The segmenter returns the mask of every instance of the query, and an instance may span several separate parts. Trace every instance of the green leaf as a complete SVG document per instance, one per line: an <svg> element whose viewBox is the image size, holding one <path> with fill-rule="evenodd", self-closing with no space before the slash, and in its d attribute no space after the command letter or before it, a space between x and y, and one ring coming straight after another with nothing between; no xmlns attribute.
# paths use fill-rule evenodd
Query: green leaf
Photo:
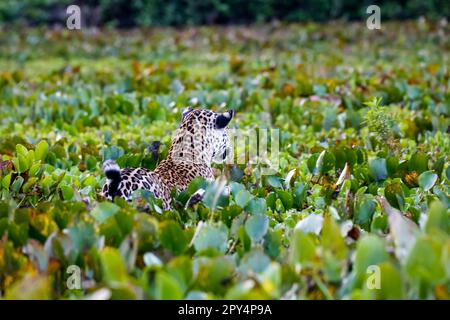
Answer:
<svg viewBox="0 0 450 320"><path fill-rule="evenodd" d="M276 176L268 176L267 178L267 182L271 187L276 188L282 188L283 186L282 179Z"/></svg>
<svg viewBox="0 0 450 320"><path fill-rule="evenodd" d="M313 174L316 174L316 164L318 157L319 159L319 154L317 153L315 153L308 158L307 163L308 170Z"/></svg>
<svg viewBox="0 0 450 320"><path fill-rule="evenodd" d="M239 206L235 205L230 206L226 207L221 211L221 220L229 227L230 227L234 218L239 215L242 211L242 210Z"/></svg>
<svg viewBox="0 0 450 320"><path fill-rule="evenodd" d="M158 236L158 228L157 221L152 217L144 213L134 214L135 225L134 228L137 234L139 249L140 252L153 250L159 243Z"/></svg>
<svg viewBox="0 0 450 320"><path fill-rule="evenodd" d="M8 202L4 200L0 200L0 218L7 218L9 215L10 208Z"/></svg>
<svg viewBox="0 0 450 320"><path fill-rule="evenodd" d="M253 243L257 243L261 241L266 234L268 230L269 225L269 221L268 217L264 215L259 214L257 215L253 215L249 217L245 224L245 230L252 240Z"/></svg>
<svg viewBox="0 0 450 320"><path fill-rule="evenodd" d="M426 191L430 190L434 185L436 182L438 178L438 175L434 173L432 172L434 171L426 171L422 173L421 173L419 177L418 178L419 186Z"/></svg>
<svg viewBox="0 0 450 320"><path fill-rule="evenodd" d="M274 192L270 192L267 196L266 198L266 202L267 206L273 210L275 210L276 204L276 194Z"/></svg>
<svg viewBox="0 0 450 320"><path fill-rule="evenodd" d="M35 149L35 159L38 160L44 161L47 155L49 147L48 143L44 140L41 140L37 145Z"/></svg>
<svg viewBox="0 0 450 320"><path fill-rule="evenodd" d="M403 211L405 204L405 197L400 182L395 182L388 184L385 188L384 193L386 198L390 204L392 206L400 210L401 211Z"/></svg>
<svg viewBox="0 0 450 320"><path fill-rule="evenodd" d="M387 214L379 214L375 213L373 216L372 222L371 224L370 231L374 232L374 231L378 230L383 232L387 232L386 231L388 227L388 218Z"/></svg>
<svg viewBox="0 0 450 320"><path fill-rule="evenodd" d="M118 250L115 248L106 247L100 254L100 258L102 267L104 281L110 286L114 287L123 283L127 281L128 278L125 264Z"/></svg>
<svg viewBox="0 0 450 320"><path fill-rule="evenodd" d="M288 210L292 208L294 203L294 200L291 193L287 191L283 190L276 190L276 192L278 196L282 202L285 209L286 210Z"/></svg>
<svg viewBox="0 0 450 320"><path fill-rule="evenodd" d="M433 164L432 169L440 176L443 170L443 169L445 162L445 156L444 156L440 158Z"/></svg>
<svg viewBox="0 0 450 320"><path fill-rule="evenodd" d="M266 204L266 200L262 198L253 198L248 204L246 207L246 211L254 215L261 214L263 215L266 214L267 208Z"/></svg>
<svg viewBox="0 0 450 320"><path fill-rule="evenodd" d="M24 223L10 223L8 227L8 234L9 238L13 241L16 246L24 246L26 243L28 239L29 235L29 228L28 224Z"/></svg>
<svg viewBox="0 0 450 320"><path fill-rule="evenodd" d="M32 176L37 176L42 172L41 169L41 164L39 163L35 163L37 164L32 165L28 172L29 176L34 177Z"/></svg>
<svg viewBox="0 0 450 320"><path fill-rule="evenodd" d="M436 229L440 230L448 234L450 233L450 229L449 216L447 212L447 209L442 202L436 200L432 202L429 208L428 218L426 224L425 228L426 232L430 234Z"/></svg>
<svg viewBox="0 0 450 320"><path fill-rule="evenodd" d="M11 173L7 174L7 175L3 177L2 182L2 187L5 189L9 189L9 188L11 181L12 173Z"/></svg>
<svg viewBox="0 0 450 320"><path fill-rule="evenodd" d="M356 153L357 161L358 164L362 164L366 162L367 160L367 151L364 149L360 147L356 149Z"/></svg>
<svg viewBox="0 0 450 320"><path fill-rule="evenodd" d="M72 242L72 249L77 253L79 253L89 249L93 246L96 240L96 235L94 227L92 223L89 223L80 221L74 226L67 229L69 235Z"/></svg>
<svg viewBox="0 0 450 320"><path fill-rule="evenodd" d="M29 169L33 164L35 159L35 155L34 150L30 150L30 152L29 150L26 156L27 166Z"/></svg>
<svg viewBox="0 0 450 320"><path fill-rule="evenodd" d="M248 253L242 258L241 263L239 267L239 271L245 275L259 273L263 272L270 264L271 261L269 257L264 254L261 250L256 249Z"/></svg>
<svg viewBox="0 0 450 320"><path fill-rule="evenodd" d="M319 162L320 158L320 155L318 161L316 164L316 168L318 171L318 172L322 174L327 172L333 169L335 165L336 160L333 154L327 151L324 154L324 155L321 162Z"/></svg>
<svg viewBox="0 0 450 320"><path fill-rule="evenodd" d="M15 193L19 192L24 182L24 178L21 176L17 176L13 183L12 184L10 189L12 190L10 191L17 192Z"/></svg>
<svg viewBox="0 0 450 320"><path fill-rule="evenodd" d="M17 144L16 147L16 151L18 155L21 155L26 158L26 157L28 153L28 149L24 146L21 144Z"/></svg>
<svg viewBox="0 0 450 320"><path fill-rule="evenodd" d="M331 150L331 151L335 157L336 162L335 165L336 169L343 169L347 160L346 154L343 149L342 147L336 147ZM349 150L353 151L350 149L349 149ZM355 157L356 159L356 154Z"/></svg>
<svg viewBox="0 0 450 320"><path fill-rule="evenodd" d="M86 158L86 165L87 169L92 171L95 170L97 164L97 160L94 156L88 155Z"/></svg>
<svg viewBox="0 0 450 320"><path fill-rule="evenodd" d="M280 255L282 243L282 230L271 231L270 228L264 239L264 247L265 251L269 256L273 258L277 258Z"/></svg>
<svg viewBox="0 0 450 320"><path fill-rule="evenodd" d="M299 230L295 230L291 242L292 247L290 255L290 261L294 266L298 264L308 266L313 260L315 256L315 246L313 241L309 235L304 233Z"/></svg>
<svg viewBox="0 0 450 320"><path fill-rule="evenodd" d="M224 194L225 186L225 184L224 184L213 182L206 188L202 201L206 207L213 211L217 206L221 207L225 207L228 206L229 202L228 200L228 196Z"/></svg>
<svg viewBox="0 0 450 320"><path fill-rule="evenodd" d="M13 158L12 162L13 162L15 170L20 173L23 173L28 170L29 166L29 164L28 160L25 155L19 154L18 155L18 156Z"/></svg>
<svg viewBox="0 0 450 320"><path fill-rule="evenodd" d="M132 231L133 225L133 218L128 214L122 211L118 211L113 217L106 220L100 227L100 234L105 236L105 240L108 245L115 246L119 246L127 235Z"/></svg>
<svg viewBox="0 0 450 320"><path fill-rule="evenodd" d="M161 300L179 300L183 299L184 295L177 281L168 273L163 271L159 271L156 275L155 280L155 298Z"/></svg>
<svg viewBox="0 0 450 320"><path fill-rule="evenodd" d="M388 174L392 177L393 176L397 173L397 170L399 165L399 161L396 157L392 156L389 156L386 160L386 166Z"/></svg>
<svg viewBox="0 0 450 320"><path fill-rule="evenodd" d="M199 252L211 248L216 250L221 253L225 253L227 249L228 233L227 226L220 222L216 224L211 223L207 223L202 226L198 234L195 238L193 242L195 249Z"/></svg>
<svg viewBox="0 0 450 320"><path fill-rule="evenodd" d="M185 292L189 289L193 276L193 265L192 258L188 256L179 256L171 260L166 266L166 270L178 283L183 292Z"/></svg>
<svg viewBox="0 0 450 320"><path fill-rule="evenodd" d="M336 160L335 156L331 153L325 150L324 150L319 154L313 154L309 159L307 163L309 169L311 173L316 174L321 174L325 173L334 168L336 161Z"/></svg>
<svg viewBox="0 0 450 320"><path fill-rule="evenodd" d="M388 260L389 257L386 251L384 242L378 237L374 235L369 235L364 236L358 241L356 250L355 261L355 270L358 277L364 278L367 272L369 266L373 265L377 265Z"/></svg>
<svg viewBox="0 0 450 320"><path fill-rule="evenodd" d="M343 146L342 149L345 154L346 161L345 162L348 163L349 166L352 167L356 164L357 160L357 154L354 149L350 148L346 146ZM342 169L345 165L345 163L344 163L339 166L340 167L336 166L336 168Z"/></svg>
<svg viewBox="0 0 450 320"><path fill-rule="evenodd" d="M64 200L72 200L74 196L74 191L72 187L66 185L62 185L59 187L63 195Z"/></svg>
<svg viewBox="0 0 450 320"><path fill-rule="evenodd" d="M262 281L262 285L266 292L270 293L272 298L280 298L280 290L282 283L282 267L279 263L275 262L271 262L265 269L262 273L261 276Z"/></svg>
<svg viewBox="0 0 450 320"><path fill-rule="evenodd" d="M388 262L384 262L379 265L380 284L380 288L381 289L377 290L378 297L376 298L381 299L391 300L396 299L404 299L404 287L402 279L400 272L392 263Z"/></svg>
<svg viewBox="0 0 450 320"><path fill-rule="evenodd" d="M322 242L323 248L329 250L339 259L344 259L347 253L347 249L346 244L343 237L342 238L341 232L339 226L333 218L329 216L326 216L323 223L322 234L321 232L322 238Z"/></svg>
<svg viewBox="0 0 450 320"><path fill-rule="evenodd" d="M364 230L369 231L372 219L372 218L375 212L376 205L375 201L374 201L370 199L366 199L361 203L357 205L353 219L354 223L355 223L361 226Z"/></svg>
<svg viewBox="0 0 450 320"><path fill-rule="evenodd" d="M301 209L306 198L307 194L307 188L308 190L307 184L303 183L299 183L295 188L294 193L294 204L297 209Z"/></svg>
<svg viewBox="0 0 450 320"><path fill-rule="evenodd" d="M444 263L446 261L443 257L444 252L443 247L443 243L438 239L433 239L428 236L423 236L417 240L409 255L408 259L405 266L405 270L408 277L415 280L424 283L422 284L430 287L446 279L446 273Z"/></svg>
<svg viewBox="0 0 450 320"><path fill-rule="evenodd" d="M120 208L115 204L111 202L100 202L102 203L98 203L96 207L91 211L91 215L95 218L97 222L102 223L106 221L109 218L113 216L117 213Z"/></svg>
<svg viewBox="0 0 450 320"><path fill-rule="evenodd" d="M235 182L230 182L230 188L233 195L235 197L235 199L239 192L245 190L245 186L242 184Z"/></svg>
<svg viewBox="0 0 450 320"><path fill-rule="evenodd" d="M239 191L235 199L237 205L242 208L245 208L250 201L252 198L253 200L253 196L249 191L245 190L240 190L242 191Z"/></svg>
<svg viewBox="0 0 450 320"><path fill-rule="evenodd" d="M51 298L51 294L52 290L51 280L48 276L44 275L35 274L27 273L21 279L16 282L9 288L8 287L5 296L6 299L17 300L47 300Z"/></svg>
<svg viewBox="0 0 450 320"><path fill-rule="evenodd" d="M419 174L428 170L428 158L425 154L418 152L414 154L413 154L408 162L408 167L409 171L415 171Z"/></svg>
<svg viewBox="0 0 450 320"><path fill-rule="evenodd" d="M235 266L232 259L226 256L218 256L220 257L209 258L200 265L197 278L200 288L203 290L211 292L218 294L224 294L227 289L227 283L229 283L232 278L235 271Z"/></svg>
<svg viewBox="0 0 450 320"><path fill-rule="evenodd" d="M174 221L168 220L170 221L165 221L160 224L159 235L162 246L172 252L173 254L178 255L182 254L187 248L188 244L188 240L184 232L178 223Z"/></svg>
<svg viewBox="0 0 450 320"><path fill-rule="evenodd" d="M369 168L371 172L375 178L376 181L382 181L386 179L388 175L386 164L386 159L381 158L377 158L372 160L369 164Z"/></svg>
<svg viewBox="0 0 450 320"><path fill-rule="evenodd" d="M35 185L38 180L38 178L34 177L29 177L26 183L24 184L22 189L24 193L27 193L30 189L31 187Z"/></svg>

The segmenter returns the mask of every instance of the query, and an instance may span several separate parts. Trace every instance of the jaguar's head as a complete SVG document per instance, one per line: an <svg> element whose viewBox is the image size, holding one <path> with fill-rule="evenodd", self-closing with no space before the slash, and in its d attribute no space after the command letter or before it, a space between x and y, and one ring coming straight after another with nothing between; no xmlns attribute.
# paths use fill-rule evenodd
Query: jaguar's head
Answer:
<svg viewBox="0 0 450 320"><path fill-rule="evenodd" d="M222 113L218 113L210 110L186 108L182 113L182 122L173 141L169 154L174 160L186 162L204 163L209 164L212 162L224 162L230 154L231 147L228 129L228 125L233 117L235 111L231 110Z"/></svg>

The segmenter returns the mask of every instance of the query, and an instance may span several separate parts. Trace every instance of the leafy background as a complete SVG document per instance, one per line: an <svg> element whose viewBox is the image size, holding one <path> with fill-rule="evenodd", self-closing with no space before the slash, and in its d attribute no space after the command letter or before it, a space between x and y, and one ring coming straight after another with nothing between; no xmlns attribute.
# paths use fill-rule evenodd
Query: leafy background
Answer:
<svg viewBox="0 0 450 320"><path fill-rule="evenodd" d="M69 299L184 299L449 299L450 273L449 200L449 109L450 103L449 28L446 22L412 21L382 23L382 30L368 31L364 23L292 24L269 24L252 27L201 27L180 29L89 29L82 32L44 28L0 29L0 294L2 298ZM122 166L142 166L151 169L166 156L172 135L186 105L222 110L233 107L237 112L231 126L238 129L273 128L280 129L280 165L275 175L262 175L263 165L216 165L216 173L225 175L226 182L207 183L197 178L185 192L174 194L174 210L163 213L157 200L141 191L130 204L122 201L107 202L97 194L105 179L100 166L105 159L113 158ZM72 264L81 267L82 290L67 289L68 269ZM203 202L186 208L187 199L202 185L207 189ZM375 264L381 272L381 289L370 289L370 267ZM230 196L219 196L225 184L231 188Z"/></svg>
<svg viewBox="0 0 450 320"><path fill-rule="evenodd" d="M254 0L250 1L234 0L165 0L162 5L161 0L7 0L0 3L0 24L33 25L64 24L67 5L76 4L81 8L83 22L84 26L106 26L126 28L138 26L142 27L155 26L188 26L215 24L231 24L260 23L274 21L298 22L311 21L327 21L331 19L352 20L365 20L367 16L366 9L371 5L378 5L381 10L383 20L392 19L409 19L423 17L435 20L450 16L450 3L446 0L300 0Z"/></svg>

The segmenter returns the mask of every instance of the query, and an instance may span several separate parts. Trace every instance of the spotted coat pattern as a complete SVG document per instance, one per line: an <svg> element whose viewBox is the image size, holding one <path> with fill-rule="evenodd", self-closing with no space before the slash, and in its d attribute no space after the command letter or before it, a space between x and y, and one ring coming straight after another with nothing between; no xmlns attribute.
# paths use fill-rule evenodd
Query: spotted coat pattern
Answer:
<svg viewBox="0 0 450 320"><path fill-rule="evenodd" d="M127 168L121 169L113 162L117 171L117 178L108 179L102 189L102 195L111 200L116 196L118 196L130 201L134 190L143 189L152 192L156 197L162 199L165 211L171 208L171 191L175 188L179 190L184 190L195 177L202 177L208 180L213 180L212 162L223 162L230 153L230 143L227 126L233 116L233 111L228 111L224 113L217 113L210 110L186 108L183 112L182 122L172 142L167 158L159 163L155 170L151 171L145 168ZM106 172L108 177L108 168Z"/></svg>

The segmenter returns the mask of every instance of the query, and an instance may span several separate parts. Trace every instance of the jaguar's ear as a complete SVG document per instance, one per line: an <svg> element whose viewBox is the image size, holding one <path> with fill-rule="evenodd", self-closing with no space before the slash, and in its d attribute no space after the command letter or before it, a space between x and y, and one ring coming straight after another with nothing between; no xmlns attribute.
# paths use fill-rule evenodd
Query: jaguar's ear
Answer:
<svg viewBox="0 0 450 320"><path fill-rule="evenodd" d="M182 120L184 120L187 115L194 110L194 109L190 107L186 107L188 108L183 109L182 114Z"/></svg>
<svg viewBox="0 0 450 320"><path fill-rule="evenodd" d="M218 115L215 122L216 129L222 129L226 127L233 117L234 115L234 110L230 110L228 111Z"/></svg>

